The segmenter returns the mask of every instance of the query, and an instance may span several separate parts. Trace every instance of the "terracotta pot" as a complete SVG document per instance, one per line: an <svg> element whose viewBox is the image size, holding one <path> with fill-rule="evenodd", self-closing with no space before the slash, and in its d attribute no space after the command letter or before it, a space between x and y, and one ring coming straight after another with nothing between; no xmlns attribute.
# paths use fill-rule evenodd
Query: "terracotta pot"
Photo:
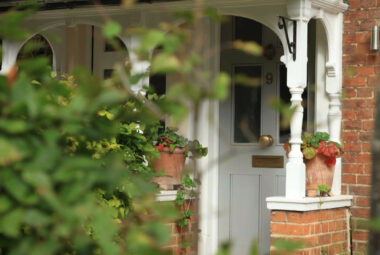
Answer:
<svg viewBox="0 0 380 255"><path fill-rule="evenodd" d="M306 163L306 188L308 197L315 197L317 194L319 184L320 185L325 185L331 188L332 186L333 179L335 166L330 167L326 165L324 161L325 161L327 157L323 155L318 153L316 157L310 160L306 160L305 165Z"/></svg>
<svg viewBox="0 0 380 255"><path fill-rule="evenodd" d="M154 181L164 188L172 188L176 185L180 185L182 180L182 171L184 167L185 161L185 148L181 148L177 147L174 152L170 152L168 147L164 147L160 154L159 158L153 160L153 167L156 169L157 173L161 172L162 170L165 172L165 176L155 178Z"/></svg>

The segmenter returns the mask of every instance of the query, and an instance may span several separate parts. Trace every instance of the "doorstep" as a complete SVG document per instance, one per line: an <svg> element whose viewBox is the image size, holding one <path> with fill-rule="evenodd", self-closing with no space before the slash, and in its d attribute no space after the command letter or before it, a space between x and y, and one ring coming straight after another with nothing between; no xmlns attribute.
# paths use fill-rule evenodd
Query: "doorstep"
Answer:
<svg viewBox="0 0 380 255"><path fill-rule="evenodd" d="M297 211L309 211L331 209L335 208L350 207L352 203L353 196L349 195L338 195L340 196L326 197L307 197L298 199L294 199L283 197L270 197L266 198L267 206L269 210Z"/></svg>

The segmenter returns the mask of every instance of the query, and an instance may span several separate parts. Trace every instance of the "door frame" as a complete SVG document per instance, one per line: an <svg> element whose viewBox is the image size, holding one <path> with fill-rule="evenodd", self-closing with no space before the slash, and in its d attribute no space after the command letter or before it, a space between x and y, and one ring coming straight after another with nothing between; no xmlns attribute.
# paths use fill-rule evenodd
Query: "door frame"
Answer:
<svg viewBox="0 0 380 255"><path fill-rule="evenodd" d="M199 254L209 255L216 254L220 245L219 236L219 164L218 160L219 156L219 102L211 100L202 104L201 111L199 133L201 137L198 138L203 145L209 147L209 152L208 157L201 159L199 163L200 169L203 169L200 188L200 218L199 227L201 231L199 237ZM281 42L284 52L284 58L288 58L290 55L286 47L286 39L283 33L277 27L278 15L287 15L286 3L277 3L276 5L262 6L257 6L253 1L252 6L232 7L231 6L218 8L222 15L238 16L252 19L268 27L277 35ZM208 63L211 71L216 75L220 72L220 47L221 25L215 23L207 22L208 41L203 44L210 49L218 53L211 57Z"/></svg>

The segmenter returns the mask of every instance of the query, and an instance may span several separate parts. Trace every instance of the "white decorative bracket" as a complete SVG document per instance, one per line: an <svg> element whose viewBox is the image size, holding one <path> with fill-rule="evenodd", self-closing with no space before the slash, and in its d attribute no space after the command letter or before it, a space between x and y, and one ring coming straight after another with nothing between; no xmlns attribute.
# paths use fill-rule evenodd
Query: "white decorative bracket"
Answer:
<svg viewBox="0 0 380 255"><path fill-rule="evenodd" d="M4 40L2 43L2 68L0 72L2 74L4 74L8 72L16 62L18 54L23 45L23 41L14 41Z"/></svg>
<svg viewBox="0 0 380 255"><path fill-rule="evenodd" d="M326 65L326 73L328 77L336 77L337 75L336 69L336 65L333 63L327 62Z"/></svg>

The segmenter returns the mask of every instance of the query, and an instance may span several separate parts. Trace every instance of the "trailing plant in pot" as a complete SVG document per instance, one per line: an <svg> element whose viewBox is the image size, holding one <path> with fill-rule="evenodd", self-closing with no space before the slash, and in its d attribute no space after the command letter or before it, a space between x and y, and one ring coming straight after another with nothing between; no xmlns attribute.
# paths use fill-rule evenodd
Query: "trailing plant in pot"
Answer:
<svg viewBox="0 0 380 255"><path fill-rule="evenodd" d="M336 162L336 158L342 156L342 150L340 144L330 140L330 135L325 132L317 132L313 134L305 132L302 137L302 141L301 150L303 154L306 167L306 184L307 196L314 197L319 193L320 196L332 195L331 193L331 189L334 173ZM284 148L287 154L291 151L291 146L289 142L284 144ZM322 192L320 187L324 187Z"/></svg>
<svg viewBox="0 0 380 255"><path fill-rule="evenodd" d="M208 150L201 145L198 140L189 141L188 139L178 134L176 129L167 128L157 133L155 138L156 142L156 147L159 152L159 157L154 159L153 160L152 164L158 173L165 174L154 179L163 189L173 189L180 186L182 181L182 171L184 167L186 157L195 158L199 158L207 155Z"/></svg>

